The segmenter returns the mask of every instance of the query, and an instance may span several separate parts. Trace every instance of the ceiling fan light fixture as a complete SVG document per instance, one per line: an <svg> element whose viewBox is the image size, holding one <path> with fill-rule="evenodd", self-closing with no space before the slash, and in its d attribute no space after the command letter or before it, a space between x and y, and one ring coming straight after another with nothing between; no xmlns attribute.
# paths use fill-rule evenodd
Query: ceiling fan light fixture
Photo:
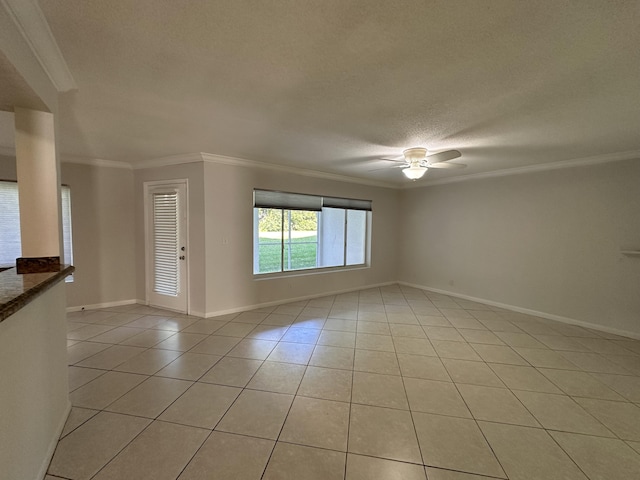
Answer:
<svg viewBox="0 0 640 480"><path fill-rule="evenodd" d="M414 181L418 179L422 178L427 171L427 167L413 165L406 168L402 170L402 171L407 178Z"/></svg>

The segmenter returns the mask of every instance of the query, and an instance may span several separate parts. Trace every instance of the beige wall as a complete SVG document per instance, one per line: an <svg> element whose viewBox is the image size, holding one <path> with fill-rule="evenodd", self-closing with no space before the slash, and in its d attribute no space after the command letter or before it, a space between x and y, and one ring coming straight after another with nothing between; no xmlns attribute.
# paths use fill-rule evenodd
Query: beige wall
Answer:
<svg viewBox="0 0 640 480"><path fill-rule="evenodd" d="M589 323L616 331L640 334L640 258L621 255L620 249L640 249L640 160L629 161L456 183L403 191L401 202L403 224L400 280L411 283Z"/></svg>
<svg viewBox="0 0 640 480"><path fill-rule="evenodd" d="M206 240L206 311L209 315L215 313L241 307L336 291L355 289L396 280L398 232L398 205L399 193L394 190L315 178L265 169L242 167L208 162L204 164ZM371 267L330 273L302 274L280 278L256 279L253 275L253 212L252 205L254 188L258 188L311 194L340 196L373 200Z"/></svg>
<svg viewBox="0 0 640 480"><path fill-rule="evenodd" d="M63 183L71 187L71 200L74 265L76 269L73 283L67 283L68 306L81 306L136 300L135 279L135 257L133 172L127 169L64 163L61 166Z"/></svg>
<svg viewBox="0 0 640 480"><path fill-rule="evenodd" d="M346 290L397 280L583 322L621 332L640 334L638 287L640 283L639 258L622 256L619 250L640 248L640 194L640 160L635 160L397 191L278 172L270 170L202 162L136 171L62 163L62 180L71 186L76 282L67 285L68 306L80 306L145 298L143 181L189 179L190 229L189 257L191 312L197 314L213 313L332 291ZM252 188L259 188L370 199L374 201L372 267L367 269L257 280L252 276ZM0 178L15 179L15 159L0 156Z"/></svg>
<svg viewBox="0 0 640 480"><path fill-rule="evenodd" d="M190 313L197 315L212 315L225 311L246 308L254 305L341 290L355 289L374 284L390 282L396 279L396 248L398 191L312 178L260 169L211 163L198 162L187 164L137 170L135 174L136 208L136 242L137 294L139 299L145 299L146 294L143 184L150 181L187 179L189 192L189 241L188 256L190 295ZM253 276L253 240L252 193L254 188L265 188L305 193L334 195L372 199L374 204L372 268L265 280L255 280Z"/></svg>
<svg viewBox="0 0 640 480"><path fill-rule="evenodd" d="M133 171L126 169L64 163L61 166L62 183L71 187L71 200L74 264L76 271L74 275L74 281L66 284L67 294L67 307L77 307L116 302L131 301L136 299L135 266L135 257ZM0 179L16 180L15 157L0 156Z"/></svg>

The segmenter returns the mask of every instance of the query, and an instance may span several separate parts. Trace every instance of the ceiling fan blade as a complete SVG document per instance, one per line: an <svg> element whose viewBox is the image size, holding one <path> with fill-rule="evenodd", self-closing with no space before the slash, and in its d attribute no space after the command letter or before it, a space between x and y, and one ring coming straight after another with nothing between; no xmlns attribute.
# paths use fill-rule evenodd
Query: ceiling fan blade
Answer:
<svg viewBox="0 0 640 480"><path fill-rule="evenodd" d="M364 164L368 164L372 162L376 162L380 160L380 155L371 155L369 156L355 157L349 158L335 159L335 163L344 166L355 166Z"/></svg>
<svg viewBox="0 0 640 480"><path fill-rule="evenodd" d="M464 168L468 165L463 164L459 164L449 163L437 162L439 163L428 164L427 168L434 168L451 169L455 169Z"/></svg>
<svg viewBox="0 0 640 480"><path fill-rule="evenodd" d="M368 172L378 171L382 170L386 170L398 168L404 168L408 166L409 165L398 165L394 166L390 166L376 169L368 170Z"/></svg>
<svg viewBox="0 0 640 480"><path fill-rule="evenodd" d="M430 164L434 164L437 163L444 162L455 159L461 157L461 153L457 150L447 150L449 151L444 151L432 154L433 155L427 155L427 158Z"/></svg>
<svg viewBox="0 0 640 480"><path fill-rule="evenodd" d="M378 158L378 160L383 161L387 161L397 163L401 163L405 164L406 162L403 155L398 157L386 157Z"/></svg>

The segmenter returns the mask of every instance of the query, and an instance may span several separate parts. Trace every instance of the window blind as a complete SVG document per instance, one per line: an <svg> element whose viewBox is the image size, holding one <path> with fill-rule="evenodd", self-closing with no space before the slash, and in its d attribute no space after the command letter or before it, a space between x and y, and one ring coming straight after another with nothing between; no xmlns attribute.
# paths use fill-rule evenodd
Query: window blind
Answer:
<svg viewBox="0 0 640 480"><path fill-rule="evenodd" d="M178 259L179 255L178 234L178 192L162 193L153 194L153 213L154 217L153 228L155 260L154 265L154 291L165 295L178 296L179 289Z"/></svg>
<svg viewBox="0 0 640 480"><path fill-rule="evenodd" d="M18 183L13 181L0 181L0 264L14 265L17 258L22 256L21 245L19 204ZM69 186L61 185L61 198L63 245L63 257L61 261L66 264L73 264L71 212L71 195Z"/></svg>
<svg viewBox="0 0 640 480"><path fill-rule="evenodd" d="M69 265L73 265L73 257L72 238L71 207L70 188L64 184L61 188L61 201L62 219L63 241L63 257L62 262Z"/></svg>
<svg viewBox="0 0 640 480"><path fill-rule="evenodd" d="M18 193L17 182L0 181L0 264L15 265L16 258L21 257L21 246L20 223Z"/></svg>
<svg viewBox="0 0 640 480"><path fill-rule="evenodd" d="M322 198L317 196L301 194L262 190L254 190L254 208L279 208L295 210L320 211L322 207Z"/></svg>
<svg viewBox="0 0 640 480"><path fill-rule="evenodd" d="M323 207L335 208L339 208L353 210L357 210L372 211L372 201L368 200L348 199L344 198L330 197L322 197L323 201Z"/></svg>
<svg viewBox="0 0 640 480"><path fill-rule="evenodd" d="M327 197L304 194L291 193L256 189L254 192L254 208L279 208L295 210L321 211L323 207L371 211L372 209L372 202L368 200L349 199L336 197Z"/></svg>

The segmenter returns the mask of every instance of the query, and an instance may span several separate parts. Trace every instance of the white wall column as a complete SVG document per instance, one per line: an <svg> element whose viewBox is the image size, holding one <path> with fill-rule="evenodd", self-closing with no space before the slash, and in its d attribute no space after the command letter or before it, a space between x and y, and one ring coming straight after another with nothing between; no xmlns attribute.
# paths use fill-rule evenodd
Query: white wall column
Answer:
<svg viewBox="0 0 640 480"><path fill-rule="evenodd" d="M53 114L45 112L15 107L15 137L17 174L19 197L22 257L53 257L61 255L59 217L60 188L59 173L56 157L54 125Z"/></svg>

